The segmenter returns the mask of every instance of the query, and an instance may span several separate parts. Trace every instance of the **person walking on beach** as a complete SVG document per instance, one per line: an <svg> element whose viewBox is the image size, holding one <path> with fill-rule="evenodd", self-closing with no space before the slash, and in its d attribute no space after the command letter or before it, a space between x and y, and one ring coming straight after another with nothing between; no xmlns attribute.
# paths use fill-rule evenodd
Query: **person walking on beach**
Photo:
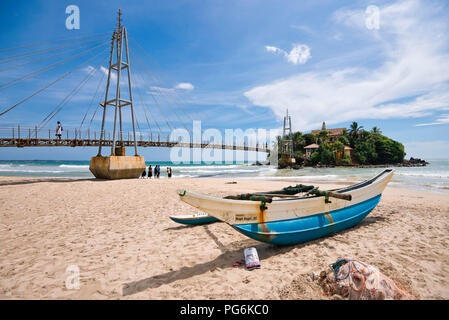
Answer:
<svg viewBox="0 0 449 320"><path fill-rule="evenodd" d="M154 177L157 178L157 164L154 168Z"/></svg>
<svg viewBox="0 0 449 320"><path fill-rule="evenodd" d="M172 174L172 170L171 167L167 167L167 172L168 178L171 178Z"/></svg>
<svg viewBox="0 0 449 320"><path fill-rule="evenodd" d="M153 174L153 173L152 169L153 171L151 164L148 168L148 178L151 179Z"/></svg>
<svg viewBox="0 0 449 320"><path fill-rule="evenodd" d="M60 122L61 121L57 121L56 136L59 139L57 140L61 140L61 139L63 128Z"/></svg>
<svg viewBox="0 0 449 320"><path fill-rule="evenodd" d="M160 167L161 166L157 165L157 176L158 180L160 176Z"/></svg>
<svg viewBox="0 0 449 320"><path fill-rule="evenodd" d="M145 178L146 174L146 170L144 169L142 173L141 178Z"/></svg>

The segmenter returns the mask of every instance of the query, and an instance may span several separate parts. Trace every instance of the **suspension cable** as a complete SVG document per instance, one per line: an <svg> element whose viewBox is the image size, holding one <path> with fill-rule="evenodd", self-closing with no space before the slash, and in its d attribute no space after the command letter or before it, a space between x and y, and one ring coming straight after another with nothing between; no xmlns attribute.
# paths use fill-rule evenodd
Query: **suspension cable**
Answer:
<svg viewBox="0 0 449 320"><path fill-rule="evenodd" d="M64 48L76 46L80 44L87 43L94 41L110 38L107 36L97 38L83 41L75 43L62 45L62 46L43 49L33 51L19 54L7 57L4 57L0 58L0 60L0 64L7 63L13 61L18 60L39 54L51 52ZM13 59L5 60L9 58Z"/></svg>
<svg viewBox="0 0 449 320"><path fill-rule="evenodd" d="M152 71L147 61L144 56L148 56L148 60L153 61L157 64L157 61L153 59L145 49L135 40L130 36L130 40L137 45L136 47L138 51L142 54L144 62L148 68L149 71L153 78L155 78L157 82L159 82L161 85L166 86L166 85L157 75L155 71ZM173 92L175 103L180 110L192 121L193 121L192 117L187 113L184 110L180 105L180 104L176 103L176 97L178 97L178 99L181 99L181 104L185 104L185 103L182 98L178 95L176 91L173 91Z"/></svg>
<svg viewBox="0 0 449 320"><path fill-rule="evenodd" d="M102 53L106 51L106 49L104 49L104 50L98 53L94 56L85 61L82 62L69 71L48 84L27 97L18 102L14 105L6 109L0 113L0 117L1 116L5 114L11 110L15 108L32 97L44 90L50 87L73 72L74 71L80 66L86 64Z"/></svg>
<svg viewBox="0 0 449 320"><path fill-rule="evenodd" d="M102 32L104 33L99 33L88 35L79 36L62 39L49 41L39 43L24 45L16 47L10 48L0 49L0 52L15 50L24 48L28 47L39 46L44 44L48 44L66 41L69 40L71 40L83 38L88 38L94 36L106 34L109 34L109 32Z"/></svg>
<svg viewBox="0 0 449 320"><path fill-rule="evenodd" d="M65 105L71 101L71 100L90 79L95 75L99 68L99 67L92 69L80 83L63 99L57 107L59 107L56 112L52 111L53 114L49 119L47 115L46 120L44 119L39 126L39 128L41 128L47 125L50 120L63 109ZM46 121L43 125L42 122Z"/></svg>
<svg viewBox="0 0 449 320"><path fill-rule="evenodd" d="M91 125L98 110L100 106L100 104L97 104L96 108L93 114L89 123L88 129L89 128L90 130ZM106 86L105 86L100 97L103 96L103 97L105 96Z"/></svg>
<svg viewBox="0 0 449 320"><path fill-rule="evenodd" d="M105 75L104 71L100 80L101 81L99 81L94 94L90 102L82 120L80 125L79 129L80 131L84 123L86 117L97 95L97 93L104 79Z"/></svg>
<svg viewBox="0 0 449 320"><path fill-rule="evenodd" d="M92 44L89 44L87 45L72 49L63 51L46 57L33 60L23 63L8 67L1 69L0 68L0 72L12 70L25 65L50 59L51 58L58 56L77 50L81 49L86 48L92 45ZM103 42L98 42L93 44L94 45L102 43Z"/></svg>
<svg viewBox="0 0 449 320"><path fill-rule="evenodd" d="M141 88L137 88L138 94L141 100L145 114L146 116L146 111L147 109L149 113L151 118L158 128L159 132L161 133L163 132L158 122L154 116L151 111L151 107L150 109L146 104L140 89ZM149 123L148 118L147 120L149 127L151 127ZM150 130L151 132L151 129Z"/></svg>
<svg viewBox="0 0 449 320"><path fill-rule="evenodd" d="M172 131L172 128L169 123L166 116L165 115L162 108L161 107L159 103L155 98L153 94L152 95L151 90L148 90L147 83L146 83L144 78L140 70L136 68L137 71L144 84L147 88L148 91L147 92L152 98L156 105L160 111L170 131Z"/></svg>
<svg viewBox="0 0 449 320"><path fill-rule="evenodd" d="M15 79L4 83L0 85L0 91L7 88L22 82L28 79L33 78L38 75L42 74L48 71L56 68L60 65L63 65L73 60L79 56L81 55L81 56L85 55L101 46L103 46L107 43L103 41L103 43L83 51L77 54L72 56L56 62L56 63L51 64L38 70L27 74L20 78Z"/></svg>
<svg viewBox="0 0 449 320"><path fill-rule="evenodd" d="M140 88L137 86L136 85L137 92L140 99L140 100L142 107L143 111L144 109L144 113L146 120L147 124L151 134L152 136L152 131L150 123L148 119L147 113L146 111L146 107L140 91ZM136 83L137 83L135 78L134 73L131 73L131 76L135 84Z"/></svg>
<svg viewBox="0 0 449 320"><path fill-rule="evenodd" d="M157 87L156 86L156 90L160 93L160 95L167 103L167 104L172 112L175 114L179 121L184 127L188 132L190 132L189 128L185 125L184 120L182 120L176 111L176 110L173 109L169 101L167 101L163 95ZM131 51L131 53L135 59L136 57L139 63L139 65L142 69L142 66L140 58Z"/></svg>

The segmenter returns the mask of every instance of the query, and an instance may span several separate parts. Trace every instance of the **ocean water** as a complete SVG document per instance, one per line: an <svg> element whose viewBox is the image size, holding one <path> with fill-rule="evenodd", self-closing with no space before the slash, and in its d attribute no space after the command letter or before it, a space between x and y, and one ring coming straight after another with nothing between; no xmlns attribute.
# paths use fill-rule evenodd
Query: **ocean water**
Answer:
<svg viewBox="0 0 449 320"><path fill-rule="evenodd" d="M250 179L291 181L293 183L302 183L334 181L351 183L361 181L371 177L383 170L383 168L313 168L309 167L298 170L280 169L270 166L256 166L249 164L238 163L192 164L174 164L170 162L147 162L147 168L151 163L153 167L158 164L161 168L161 178L167 178L166 167L171 166L174 178L190 177L194 178L211 177L218 177L234 179ZM59 177L94 178L89 169L89 161L57 161L51 160L45 161L41 160L23 161L0 161L0 176L45 177ZM431 163L425 167L395 167L395 176L390 184L415 189L428 190L441 193L449 193L449 159L444 160L427 160Z"/></svg>

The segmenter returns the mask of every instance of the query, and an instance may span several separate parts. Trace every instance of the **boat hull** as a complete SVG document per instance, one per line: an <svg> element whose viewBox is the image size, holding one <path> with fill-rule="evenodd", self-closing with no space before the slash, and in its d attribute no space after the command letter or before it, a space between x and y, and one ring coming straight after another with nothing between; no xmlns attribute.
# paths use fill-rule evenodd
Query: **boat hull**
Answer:
<svg viewBox="0 0 449 320"><path fill-rule="evenodd" d="M236 230L253 239L264 242L280 245L290 245L310 241L319 238L353 227L366 217L376 206L380 202L381 194L358 204L334 211L298 218L265 223L260 223L238 224L232 225Z"/></svg>
<svg viewBox="0 0 449 320"><path fill-rule="evenodd" d="M323 196L313 196L274 200L269 203L258 201L226 199L181 190L177 190L181 200L198 209L225 222L241 233L256 240L280 245L289 245L313 240L351 227L357 224L376 207L380 200L382 193L394 174L393 170L388 169L370 179L347 187L334 189L333 193L347 194L351 196L351 201L334 197L328 200Z"/></svg>

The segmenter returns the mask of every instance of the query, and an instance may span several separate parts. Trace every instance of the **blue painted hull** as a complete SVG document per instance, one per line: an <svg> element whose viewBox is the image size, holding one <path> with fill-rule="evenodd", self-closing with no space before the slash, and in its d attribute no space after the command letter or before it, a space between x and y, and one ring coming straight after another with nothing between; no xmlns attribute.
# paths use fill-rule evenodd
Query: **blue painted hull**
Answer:
<svg viewBox="0 0 449 320"><path fill-rule="evenodd" d="M352 227L365 218L376 206L380 202L381 194L357 204L341 209L326 213L322 213L304 217L292 219L268 222L264 224L259 223L241 224L232 225L236 230L253 239L279 245L290 245L305 242L326 236L333 233Z"/></svg>
<svg viewBox="0 0 449 320"><path fill-rule="evenodd" d="M211 216L207 216L207 217L196 218L188 219L183 218L181 219L174 217L170 217L170 219L171 219L175 222L186 225L199 225L212 223L221 221L216 218Z"/></svg>

